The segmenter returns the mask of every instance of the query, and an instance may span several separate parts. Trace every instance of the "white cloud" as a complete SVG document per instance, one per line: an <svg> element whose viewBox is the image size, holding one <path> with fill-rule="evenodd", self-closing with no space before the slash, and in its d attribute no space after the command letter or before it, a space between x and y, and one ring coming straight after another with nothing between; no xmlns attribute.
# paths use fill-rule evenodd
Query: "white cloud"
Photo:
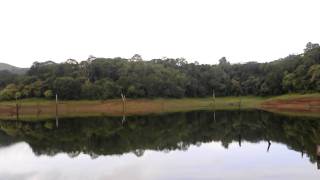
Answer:
<svg viewBox="0 0 320 180"><path fill-rule="evenodd" d="M191 61L197 60L203 63L216 63L220 57L225 56L232 62L242 62L255 60L260 62L273 60L294 53L301 53L307 41L320 42L320 25L318 21L318 9L320 2L316 0L241 0L126 0L58 0L54 1L44 0L2 0L0 4L0 61L20 66L30 66L33 61L54 60L60 62L70 58L84 60L91 54L104 57L113 57L117 56L130 57L137 52L146 59L162 57L184 57Z"/></svg>

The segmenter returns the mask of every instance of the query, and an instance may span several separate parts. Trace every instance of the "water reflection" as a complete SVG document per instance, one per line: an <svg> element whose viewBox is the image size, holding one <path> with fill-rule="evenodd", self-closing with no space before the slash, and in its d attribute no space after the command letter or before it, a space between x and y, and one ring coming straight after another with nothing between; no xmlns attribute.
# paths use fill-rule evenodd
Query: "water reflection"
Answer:
<svg viewBox="0 0 320 180"><path fill-rule="evenodd" d="M293 179L299 177L298 171L304 177L314 178L312 163L319 163L320 127L320 120L312 119L286 117L260 111L219 111L215 112L201 111L156 116L157 115L134 117L126 117L125 121L118 117L74 118L60 119L58 126L56 120L33 123L14 121L0 121L0 160L8 166L7 162L29 162L34 169L23 166L20 170L13 171L0 166L0 175L9 179L17 175L34 177L33 171L39 179L49 179L42 176L50 174L49 170L55 167L59 173L63 170L54 163L71 163L80 170L90 164L95 168L102 164L105 170L107 163L112 168L118 168L122 171L132 164L132 169L140 168L139 173L144 168L152 168L148 171L157 171L152 175L148 176L149 179L180 179L191 178L192 172L197 173L198 178L203 175L205 180L213 175L209 173L212 168L224 172L232 170L233 174L229 178L245 177L245 171L255 170L262 175L276 175L285 179L289 176L288 172L293 170L295 175ZM175 165L175 173L170 173L177 178L164 177L159 171L169 168L169 164ZM148 163L155 165L159 162L163 163L160 169L148 167ZM269 173L264 172L263 168L276 168L277 172ZM114 170L112 175L103 177L115 178ZM62 167L71 171L68 165L67 169L64 164ZM270 165L264 165L260 163L270 163ZM181 178L182 174L186 174L185 178ZM117 174L125 179L124 175ZM296 156L297 152L302 156ZM131 175L136 172L132 170ZM39 177L40 172L44 173ZM147 179L143 177L137 179Z"/></svg>

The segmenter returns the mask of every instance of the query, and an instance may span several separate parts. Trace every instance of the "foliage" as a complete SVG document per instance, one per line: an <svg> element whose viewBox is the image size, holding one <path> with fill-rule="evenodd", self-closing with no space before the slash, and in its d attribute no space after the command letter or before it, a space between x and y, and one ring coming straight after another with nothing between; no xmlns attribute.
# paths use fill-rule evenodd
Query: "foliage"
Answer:
<svg viewBox="0 0 320 180"><path fill-rule="evenodd" d="M45 98L50 99L53 97L53 93L52 90L46 90L44 93Z"/></svg>
<svg viewBox="0 0 320 180"><path fill-rule="evenodd" d="M304 93L305 92L318 92L320 88L320 47L318 44L308 43L303 54L297 55L293 55L268 63L264 63L250 62L242 64L230 64L225 57L221 58L218 65L211 65L195 63L189 63L183 58L174 59L170 58L156 59L148 61L144 61L140 55L136 54L131 59L117 58L98 58L91 56L86 60L78 63L76 60L70 59L63 63L58 64L51 61L41 63L36 61L27 73L27 75L14 75L7 71L0 71L0 99L15 99L14 94L19 90L22 98L37 97L47 97L44 93L48 90L52 90L53 94L58 94L61 99L102 99L119 98L122 91L127 97L134 98L170 97L172 98L212 96L213 90L217 96L233 96L256 95L264 96L284 94L294 92Z"/></svg>
<svg viewBox="0 0 320 180"><path fill-rule="evenodd" d="M14 84L11 84L7 85L5 89L3 89L0 93L0 99L3 100L9 100L14 99L16 98L16 94L18 91L18 87Z"/></svg>
<svg viewBox="0 0 320 180"><path fill-rule="evenodd" d="M81 89L81 83L79 79L75 79L71 77L59 77L54 81L53 88L59 96L60 98L65 99L77 99L80 97Z"/></svg>

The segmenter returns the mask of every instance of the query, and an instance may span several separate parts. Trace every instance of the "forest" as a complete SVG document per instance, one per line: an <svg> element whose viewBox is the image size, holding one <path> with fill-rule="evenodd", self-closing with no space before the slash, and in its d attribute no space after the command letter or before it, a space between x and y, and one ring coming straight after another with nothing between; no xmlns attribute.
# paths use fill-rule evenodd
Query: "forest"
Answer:
<svg viewBox="0 0 320 180"><path fill-rule="evenodd" d="M252 62L233 64L229 63L224 56L219 60L219 64L212 65L195 62L190 63L186 60L182 58L174 59L170 58L154 59L145 62L140 55L136 54L131 59L119 58L102 58L91 56L86 60L79 62L73 59L69 59L63 63L56 63L52 61L40 62L34 62L30 69L26 73L22 75L15 74L5 70L0 71L0 100L9 100L25 98L54 98L55 94L58 94L59 98L67 100L76 100L80 99L95 100L102 100L116 98L120 98L122 93L128 98L155 98L159 97L166 98L200 97L212 96L213 92L216 96L244 96L248 95L261 96L266 96L277 95L295 92L301 93L320 92L320 45L308 42L302 54L292 55L267 63Z"/></svg>

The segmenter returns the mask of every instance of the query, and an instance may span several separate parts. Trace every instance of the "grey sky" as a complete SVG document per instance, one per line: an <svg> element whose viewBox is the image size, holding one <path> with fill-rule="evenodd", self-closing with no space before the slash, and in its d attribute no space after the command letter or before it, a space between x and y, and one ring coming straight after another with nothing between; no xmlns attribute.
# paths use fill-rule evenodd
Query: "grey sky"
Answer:
<svg viewBox="0 0 320 180"><path fill-rule="evenodd" d="M239 62L254 61L265 62L289 55L302 52L307 41L320 42L320 36L319 11L320 1L316 0L184 0L59 0L52 1L46 0L0 0L0 62L10 63L17 66L28 67L35 61L53 60L57 62L62 62L69 58L84 60L90 55L101 57L130 57L136 53L141 54L144 59L167 57L184 57L189 61L196 61L212 64L217 63L220 57L226 56L228 60L234 63Z"/></svg>

